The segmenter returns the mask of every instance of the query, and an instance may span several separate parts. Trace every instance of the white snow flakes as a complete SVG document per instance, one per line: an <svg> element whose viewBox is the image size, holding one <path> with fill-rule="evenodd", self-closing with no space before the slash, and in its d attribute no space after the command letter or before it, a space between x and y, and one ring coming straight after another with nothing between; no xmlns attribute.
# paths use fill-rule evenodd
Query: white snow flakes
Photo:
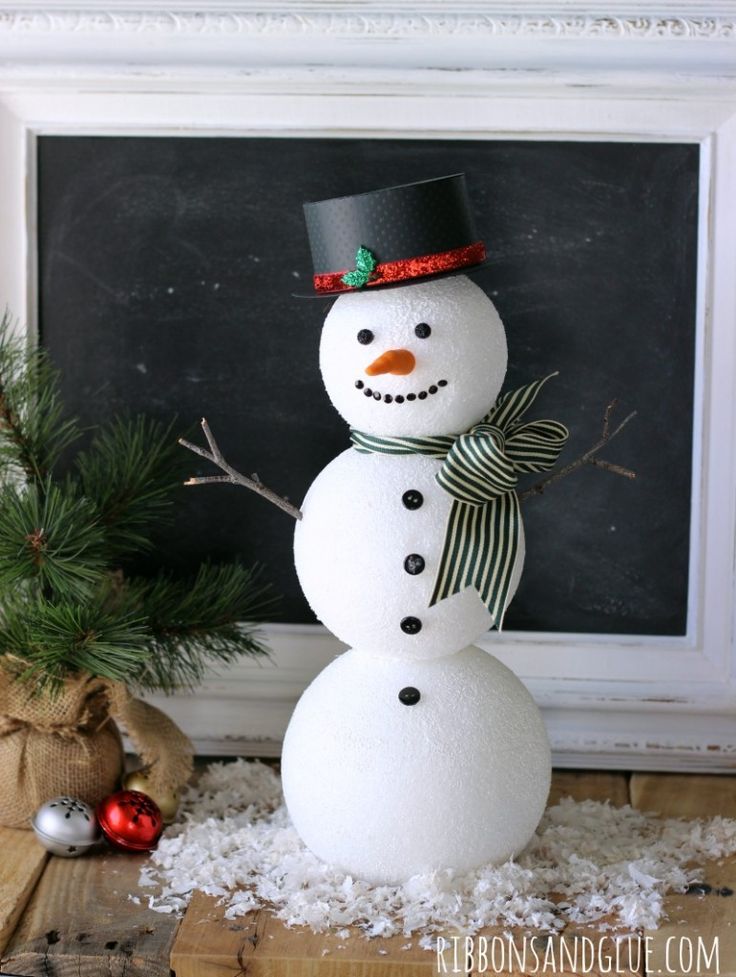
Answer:
<svg viewBox="0 0 736 977"><path fill-rule="evenodd" d="M282 804L279 777L264 763L242 761L212 764L183 801L183 821L168 829L141 875L141 885L159 884L159 892L146 898L152 909L163 913L182 912L196 889L223 899L229 920L265 905L289 925L306 925L316 931L357 925L367 937L417 934L421 943L435 932L451 929L471 934L490 924L548 931L563 929L567 923L596 924L600 930L654 928L663 916L663 896L703 877L699 865L736 852L736 821L717 817L703 821L662 820L627 807L618 808L592 801L576 802L568 798L546 813L530 845L517 860L454 877L447 872L415 877L400 886L374 886L320 863L301 843Z"/></svg>

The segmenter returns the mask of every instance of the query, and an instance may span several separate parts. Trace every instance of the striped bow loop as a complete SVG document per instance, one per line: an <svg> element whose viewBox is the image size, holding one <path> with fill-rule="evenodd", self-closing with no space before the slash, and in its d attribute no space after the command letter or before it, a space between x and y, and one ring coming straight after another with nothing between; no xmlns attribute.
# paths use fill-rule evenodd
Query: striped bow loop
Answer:
<svg viewBox="0 0 736 977"><path fill-rule="evenodd" d="M447 454L444 463L437 476L437 481L455 500L473 506L485 505L489 501L514 489L517 482L513 461L505 453L505 439L503 431L493 424L481 422L457 438Z"/></svg>
<svg viewBox="0 0 736 977"><path fill-rule="evenodd" d="M459 435L411 438L381 437L351 430L351 440L358 451L397 454L419 453L444 460L436 477L439 484L453 499L446 527L439 565L429 606L469 587L474 588L488 609L494 625L500 629L508 601L522 533L520 504L515 490L519 474L541 472L553 467L568 437L567 428L555 420L541 420L523 423L521 419L549 377L545 377L500 397L487 415L467 432Z"/></svg>
<svg viewBox="0 0 736 977"><path fill-rule="evenodd" d="M547 470L554 466L561 451L567 441L568 431L564 425L551 419L516 425L506 439L505 453L518 473L536 473Z"/></svg>

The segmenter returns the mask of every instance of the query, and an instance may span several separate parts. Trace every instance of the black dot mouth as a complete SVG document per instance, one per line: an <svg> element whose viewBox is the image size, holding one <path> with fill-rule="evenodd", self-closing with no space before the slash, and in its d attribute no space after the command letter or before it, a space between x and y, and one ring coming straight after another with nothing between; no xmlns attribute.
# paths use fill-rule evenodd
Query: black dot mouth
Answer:
<svg viewBox="0 0 736 977"><path fill-rule="evenodd" d="M407 402L414 402L418 400L425 400L439 392L440 389L448 385L448 381L444 379L439 380L425 389L405 394L394 394L384 393L367 386L362 379L358 379L355 383L356 390L369 398L389 404L393 403L400 404Z"/></svg>

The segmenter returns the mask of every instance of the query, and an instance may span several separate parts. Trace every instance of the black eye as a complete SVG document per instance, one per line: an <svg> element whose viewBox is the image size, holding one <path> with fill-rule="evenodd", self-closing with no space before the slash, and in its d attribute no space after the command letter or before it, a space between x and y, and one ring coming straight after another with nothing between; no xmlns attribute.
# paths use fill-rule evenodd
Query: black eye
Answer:
<svg viewBox="0 0 736 977"><path fill-rule="evenodd" d="M363 329L358 332L357 337L358 342L363 345L367 345L371 343L374 339L374 335L371 330Z"/></svg>
<svg viewBox="0 0 736 977"><path fill-rule="evenodd" d="M431 328L426 322L422 322L417 324L414 331L416 336L421 339L425 339L429 337L431 333Z"/></svg>

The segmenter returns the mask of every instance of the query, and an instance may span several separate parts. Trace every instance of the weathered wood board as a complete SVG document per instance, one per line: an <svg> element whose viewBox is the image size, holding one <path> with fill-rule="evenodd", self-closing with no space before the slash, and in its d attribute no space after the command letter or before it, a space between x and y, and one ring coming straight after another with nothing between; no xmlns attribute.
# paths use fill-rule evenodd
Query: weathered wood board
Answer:
<svg viewBox="0 0 736 977"><path fill-rule="evenodd" d="M425 977L437 973L434 953L420 948L416 939L401 937L367 940L353 928L347 937L341 937L335 932L316 934L304 927L288 928L267 911L258 911L232 921L224 920L224 912L215 899L198 894L193 900L182 923L171 954L171 968L178 977L212 977L247 973L248 977L388 977L399 974L403 977Z"/></svg>
<svg viewBox="0 0 736 977"><path fill-rule="evenodd" d="M44 869L48 856L31 831L2 827L0 831L0 958L37 883Z"/></svg>
<svg viewBox="0 0 736 977"><path fill-rule="evenodd" d="M578 801L589 799L603 802L608 801L617 807L629 803L628 775L620 772L577 770L554 770L547 807L555 806L562 797L569 796Z"/></svg>
<svg viewBox="0 0 736 977"><path fill-rule="evenodd" d="M696 974L726 977L736 977L736 895L736 858L732 857L719 864L710 862L703 874L703 880L711 890L701 895L691 894L668 895L665 900L665 909L669 918L655 931L647 931L648 945L647 966L650 974L667 974L671 977L692 977Z"/></svg>
<svg viewBox="0 0 736 977"><path fill-rule="evenodd" d="M736 776L725 775L675 774L654 774L632 773L629 786L632 805L640 810L657 812L665 817L675 817L694 818L720 816L736 818Z"/></svg>
<svg viewBox="0 0 736 977"><path fill-rule="evenodd" d="M124 977L169 977L169 956L178 921L173 915L163 915L147 909L146 890L138 887L138 874L145 855L117 853L110 850L73 859L51 857L3 954L3 969L29 977ZM35 837L26 832L36 845Z"/></svg>
<svg viewBox="0 0 736 977"><path fill-rule="evenodd" d="M695 974L709 975L718 973L723 977L736 977L736 856L718 863L711 862L704 866L703 880L710 889L702 894L674 894L666 897L664 905L668 918L657 930L645 932L647 951L646 965L650 974L667 974L673 977L691 977ZM722 816L736 819L736 777L725 776L659 774L636 774L632 775L630 785L632 804L641 810L656 811L664 817L683 817L688 818Z"/></svg>

